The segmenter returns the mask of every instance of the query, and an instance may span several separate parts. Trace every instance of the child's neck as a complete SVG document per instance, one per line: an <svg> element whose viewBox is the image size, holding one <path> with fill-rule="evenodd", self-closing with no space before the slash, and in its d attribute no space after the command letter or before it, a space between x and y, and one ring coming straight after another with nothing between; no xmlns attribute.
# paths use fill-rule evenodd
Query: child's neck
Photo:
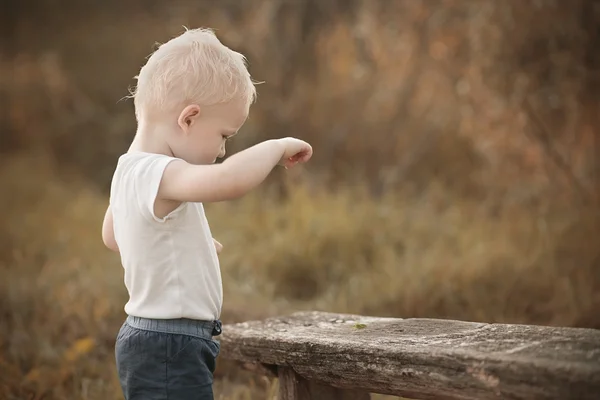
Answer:
<svg viewBox="0 0 600 400"><path fill-rule="evenodd" d="M167 140L170 128L164 125L154 124L148 124L140 123L136 132L136 134L129 148L128 152L136 151L149 153L164 154L170 156L174 156Z"/></svg>

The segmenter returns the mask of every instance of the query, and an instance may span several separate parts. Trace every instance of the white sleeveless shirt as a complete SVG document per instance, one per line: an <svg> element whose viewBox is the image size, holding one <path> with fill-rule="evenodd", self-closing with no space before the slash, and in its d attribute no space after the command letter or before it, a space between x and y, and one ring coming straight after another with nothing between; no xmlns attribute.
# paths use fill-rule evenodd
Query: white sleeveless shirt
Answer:
<svg viewBox="0 0 600 400"><path fill-rule="evenodd" d="M158 319L186 318L210 321L220 318L223 294L219 261L202 203L184 203L164 218L158 218L154 213L154 204L163 172L168 163L177 159L166 155L138 152L132 152L120 156L111 184L110 203L113 215L115 239L118 245L124 270L124 282L129 294L129 300L124 307L127 315Z"/></svg>

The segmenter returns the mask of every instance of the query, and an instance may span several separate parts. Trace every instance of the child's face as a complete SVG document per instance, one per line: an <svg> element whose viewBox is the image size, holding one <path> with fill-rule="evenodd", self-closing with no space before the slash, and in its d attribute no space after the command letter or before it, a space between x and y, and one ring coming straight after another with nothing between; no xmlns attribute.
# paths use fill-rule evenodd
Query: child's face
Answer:
<svg viewBox="0 0 600 400"><path fill-rule="evenodd" d="M205 107L193 106L187 106L179 117L179 124L183 134L178 141L178 156L193 164L212 164L219 158L224 157L226 152L226 140L238 132L248 117L248 108L242 101Z"/></svg>

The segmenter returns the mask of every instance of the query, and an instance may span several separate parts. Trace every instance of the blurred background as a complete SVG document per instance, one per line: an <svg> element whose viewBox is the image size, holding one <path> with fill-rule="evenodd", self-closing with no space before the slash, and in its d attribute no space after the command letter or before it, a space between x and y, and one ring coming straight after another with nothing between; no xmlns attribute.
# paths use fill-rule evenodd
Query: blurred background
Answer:
<svg viewBox="0 0 600 400"><path fill-rule="evenodd" d="M265 184L241 200L206 206L214 235L225 247L221 256L225 295L222 321L230 323L308 309L379 316L448 318L475 321L600 328L600 157L600 7L597 0L268 0L174 1L4 0L1 17L2 45L0 56L0 206L4 214L0 230L0 399L120 399L114 364L114 339L123 320L126 297L119 257L103 247L100 231L116 159L127 149L136 129L132 101L125 98L141 65L156 46L188 28L213 27L222 42L247 56L260 93L249 120L233 141L229 154L271 137L294 136L310 141L316 153L312 162L298 170L275 170ZM243 371L221 359L215 375L216 399L274 399L278 383Z"/></svg>

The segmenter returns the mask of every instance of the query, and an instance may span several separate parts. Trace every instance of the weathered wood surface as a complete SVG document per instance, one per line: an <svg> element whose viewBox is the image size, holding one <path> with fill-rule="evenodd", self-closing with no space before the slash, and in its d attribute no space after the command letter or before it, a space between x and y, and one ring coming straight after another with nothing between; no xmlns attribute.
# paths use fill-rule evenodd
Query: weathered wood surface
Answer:
<svg viewBox="0 0 600 400"><path fill-rule="evenodd" d="M221 356L227 359L289 367L305 379L345 389L363 389L369 392L395 395L418 399L528 399L559 399L600 400L600 330L516 325L474 323L449 320L376 318L315 312L307 312L279 318L225 325L221 339Z"/></svg>
<svg viewBox="0 0 600 400"><path fill-rule="evenodd" d="M279 393L278 400L369 400L370 396L368 392L353 390L346 390L319 384L313 381L309 381L298 375L292 368L286 367L279 367Z"/></svg>

